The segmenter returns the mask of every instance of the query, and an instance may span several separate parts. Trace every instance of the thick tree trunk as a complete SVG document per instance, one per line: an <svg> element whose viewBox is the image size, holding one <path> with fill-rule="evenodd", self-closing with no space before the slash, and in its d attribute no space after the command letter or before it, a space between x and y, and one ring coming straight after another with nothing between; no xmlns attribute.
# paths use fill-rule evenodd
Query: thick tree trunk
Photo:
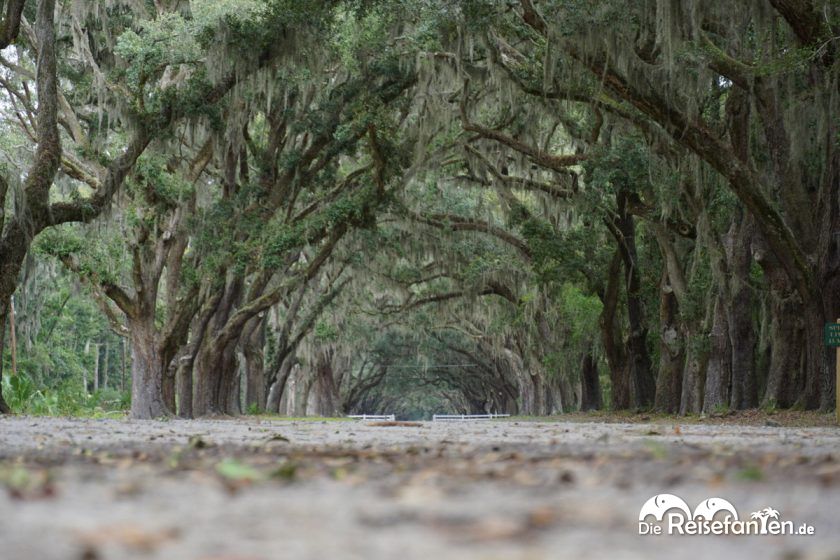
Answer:
<svg viewBox="0 0 840 560"><path fill-rule="evenodd" d="M756 329L753 317L753 289L749 284L752 259L751 242L754 230L751 217L746 214L726 243L726 253L730 274L728 279L730 300L726 307L732 371L731 382L730 407L737 410L757 407L758 402L757 396L756 361Z"/></svg>
<svg viewBox="0 0 840 560"><path fill-rule="evenodd" d="M280 407L284 395L287 391L287 385L293 367L297 360L294 352L289 352L282 360L282 362L274 382L271 386L267 400L266 407L266 411L284 414Z"/></svg>
<svg viewBox="0 0 840 560"><path fill-rule="evenodd" d="M235 341L226 347L222 355L223 361L221 367L222 374L220 387L219 400L222 404L222 409L225 414L234 415L238 415L242 413L241 396L241 382L239 362L238 356L236 350L236 343Z"/></svg>
<svg viewBox="0 0 840 560"><path fill-rule="evenodd" d="M705 390L702 409L706 413L714 412L728 407L729 403L732 365L731 360L731 349L729 335L729 326L727 321L726 304L722 296L718 293L714 309L711 331L709 337L710 345L709 358L706 365Z"/></svg>
<svg viewBox="0 0 840 560"><path fill-rule="evenodd" d="M237 381L239 380L235 348L238 340L227 340L221 347L217 336L226 324L240 298L242 290L242 279L233 275L226 283L222 297L218 299L203 330L194 362L194 393L193 412L195 416L203 416L209 414L239 414Z"/></svg>
<svg viewBox="0 0 840 560"><path fill-rule="evenodd" d="M683 369L685 362L685 343L679 323L677 298L669 280L667 267L663 267L663 272L660 287L660 304L659 369L656 386L655 409L660 412L677 413L680 408L680 403Z"/></svg>
<svg viewBox="0 0 840 560"><path fill-rule="evenodd" d="M193 418L193 369L192 367L193 355L190 353L182 356L177 360L176 369L176 378L178 402L178 416L182 418Z"/></svg>
<svg viewBox="0 0 840 560"><path fill-rule="evenodd" d="M579 408L579 402L577 392L569 380L566 376L560 376L551 383L546 383L547 391L547 399L545 413L552 415L563 414L565 410L575 410Z"/></svg>
<svg viewBox="0 0 840 560"><path fill-rule="evenodd" d="M599 410L602 406L602 400L600 383L597 364L592 353L591 351L585 355L581 365L581 401L580 410L584 411L595 410Z"/></svg>
<svg viewBox="0 0 840 560"><path fill-rule="evenodd" d="M174 366L162 365L162 397L165 405L173 414L177 410L176 391L176 369Z"/></svg>
<svg viewBox="0 0 840 560"><path fill-rule="evenodd" d="M245 401L247 410L254 408L264 411L266 407L264 354L265 332L265 318L257 317L249 322L243 342L244 363L246 375L246 390Z"/></svg>
<svg viewBox="0 0 840 560"><path fill-rule="evenodd" d="M537 407L537 402L538 396L535 394L534 387L530 374L526 369L523 361L519 355L508 347L504 347L503 353L509 369L512 371L517 383L518 394L521 402L520 411L522 415L534 415Z"/></svg>
<svg viewBox="0 0 840 560"><path fill-rule="evenodd" d="M770 254L758 239L756 243L756 257L764 272L769 291L769 334L770 360L762 405L769 406L789 407L795 404L804 386L804 378L806 363L806 326L799 295L793 287L786 273L772 254Z"/></svg>
<svg viewBox="0 0 840 560"><path fill-rule="evenodd" d="M699 344L694 342L690 339L689 348L686 354L686 365L684 369L680 405L680 414L684 415L692 413L699 413L702 408L703 389L705 381L704 379L708 357L708 352L701 348Z"/></svg>
<svg viewBox="0 0 840 560"><path fill-rule="evenodd" d="M164 401L162 391L164 369L159 359L153 319L150 321L135 322L130 324L130 335L132 359L132 382L131 417L137 419L152 419L167 416L171 414Z"/></svg>
<svg viewBox="0 0 840 560"><path fill-rule="evenodd" d="M683 370L683 380L681 393L679 414L683 415L691 413L700 413L703 405L705 378L709 357L708 338L709 323L712 319L714 308L712 295L707 295L708 304L706 310L704 320L689 323L686 328L686 341L687 345L685 366Z"/></svg>
<svg viewBox="0 0 840 560"><path fill-rule="evenodd" d="M542 416L546 414L546 410L545 403L546 405L545 383L541 375L538 373L529 372L530 381L533 387L534 400L533 401L533 410L531 414L538 416Z"/></svg>
<svg viewBox="0 0 840 560"><path fill-rule="evenodd" d="M309 414L330 417L335 416L339 411L339 403L340 399L338 389L335 383L332 359L332 351L322 351L312 373L313 377L310 396L312 406L308 411Z"/></svg>
<svg viewBox="0 0 840 560"><path fill-rule="evenodd" d="M635 222L633 216L628 213L626 207L627 192L621 190L618 195L618 205L619 217L616 225L620 233L619 246L624 266L629 329L628 346L628 360L629 374L632 385L635 408L642 409L653 407L655 397L655 382L647 346L647 330L644 307L641 294L640 271L635 239Z"/></svg>
<svg viewBox="0 0 840 560"><path fill-rule="evenodd" d="M195 360L195 380L193 410L194 415L198 417L210 414L240 414L240 409L238 401L239 394L237 384L239 380L235 347L233 343L221 348L205 342L200 348Z"/></svg>
<svg viewBox="0 0 840 560"><path fill-rule="evenodd" d="M806 364L806 355L804 351L806 340L805 318L801 315L801 307L795 302L796 294L788 293L788 298L780 297L780 294L771 294L770 318L770 365L762 405L767 406L791 407L796 403L804 385L804 375Z"/></svg>
<svg viewBox="0 0 840 560"><path fill-rule="evenodd" d="M604 348L610 372L610 410L622 410L630 407L631 398L625 349L621 343L616 323L620 284L621 256L617 250L614 255L608 270L607 279L603 294L600 294L603 306L599 321L602 344Z"/></svg>

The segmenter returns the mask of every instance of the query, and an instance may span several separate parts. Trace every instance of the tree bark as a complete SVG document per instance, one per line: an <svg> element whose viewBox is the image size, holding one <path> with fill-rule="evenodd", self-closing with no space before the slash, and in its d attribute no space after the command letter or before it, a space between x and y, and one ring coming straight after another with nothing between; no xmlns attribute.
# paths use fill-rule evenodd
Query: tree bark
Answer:
<svg viewBox="0 0 840 560"><path fill-rule="evenodd" d="M635 236L635 221L627 208L629 192L625 189L621 189L616 193L617 211L611 230L616 239L623 262L629 327L627 366L632 389L634 404L637 409L645 409L653 406L655 398L655 382L651 368L651 363L647 347L647 330L644 307L641 295L640 271Z"/></svg>
<svg viewBox="0 0 840 560"><path fill-rule="evenodd" d="M246 327L243 339L243 352L245 360L246 384L246 390L245 401L247 410L254 408L258 410L266 410L264 351L265 339L265 318L258 316L251 320Z"/></svg>
<svg viewBox="0 0 840 560"><path fill-rule="evenodd" d="M176 372L176 378L178 405L178 416L182 418L193 418L193 374L192 361L194 357L192 354L182 355L177 361Z"/></svg>
<svg viewBox="0 0 840 560"><path fill-rule="evenodd" d="M599 376L597 364L591 351L584 356L581 366L581 401L580 410L584 411L599 410L602 406L602 400Z"/></svg>
<svg viewBox="0 0 840 560"><path fill-rule="evenodd" d="M676 295L670 281L667 266L663 266L662 278L660 284L660 304L659 369L656 386L655 409L660 412L677 413L680 408L680 403L683 369L685 362L685 344L678 316L678 303Z"/></svg>
<svg viewBox="0 0 840 560"><path fill-rule="evenodd" d="M194 393L193 412L195 416L203 416L209 414L235 414L239 412L239 406L232 407L233 382L238 379L238 372L235 348L238 340L219 342L217 336L226 324L241 296L242 280L238 275L231 274L224 287L222 297L218 299L209 319L205 325L199 342L194 363Z"/></svg>
<svg viewBox="0 0 840 560"><path fill-rule="evenodd" d="M749 215L744 215L740 220L733 235L729 237L726 247L726 253L730 274L728 279L730 300L726 307L730 341L732 374L731 380L730 408L737 410L753 408L758 404L758 397L756 374L756 329L753 317L753 289L750 285L750 271L752 260L751 250L753 233L752 220Z"/></svg>
<svg viewBox="0 0 840 560"><path fill-rule="evenodd" d="M93 391L98 393L99 389L100 361L100 343L93 343L94 351L94 356L93 383Z"/></svg>
<svg viewBox="0 0 840 560"><path fill-rule="evenodd" d="M319 351L319 356L312 372L313 377L310 390L314 392L310 393L311 402L314 406L307 410L308 414L329 417L336 416L339 412L340 395L335 383L333 367L333 350L328 349Z"/></svg>
<svg viewBox="0 0 840 560"><path fill-rule="evenodd" d="M803 305L799 294L792 285L789 277L773 253L769 250L760 236L753 241L755 258L763 270L768 289L768 304L769 324L768 333L770 358L764 394L761 400L763 406L777 406L785 408L795 405L804 389L807 364L806 316L802 313Z"/></svg>
<svg viewBox="0 0 840 560"><path fill-rule="evenodd" d="M171 412L165 404L162 393L163 367L159 360L157 343L153 319L149 320L136 321L131 325L130 333L132 360L132 384L131 417L138 419L151 419L169 416Z"/></svg>
<svg viewBox="0 0 840 560"><path fill-rule="evenodd" d="M39 0L37 4L35 32L38 44L36 75L38 102L36 125L37 145L34 158L23 186L23 194L17 214L8 222L4 219L4 226L0 232L0 300L3 304L3 339L11 299L16 289L22 265L34 236L50 222L49 190L60 165L61 153L61 143L58 128L58 107L54 20L55 0ZM7 4L0 32L0 45L6 46L17 37L24 1L12 0ZM0 412L8 412L8 407L0 394ZM5 209L0 207L0 214L4 214Z"/></svg>
<svg viewBox="0 0 840 560"><path fill-rule="evenodd" d="M12 412L5 400L2 393L3 365L2 357L4 353L6 325L8 313L8 300L4 301L0 301L0 414L8 414Z"/></svg>
<svg viewBox="0 0 840 560"><path fill-rule="evenodd" d="M621 257L620 252L616 251L609 267L607 275L607 282L603 294L600 294L603 306L599 321L602 343L605 351L610 372L610 409L615 410L629 409L630 405L630 387L628 373L626 353L624 347L619 341L618 328L616 324L620 284Z"/></svg>
<svg viewBox="0 0 840 560"><path fill-rule="evenodd" d="M731 350L725 300L721 294L717 294L715 300L711 331L709 335L710 345L709 355L707 363L704 388L705 390L702 410L706 413L714 412L728 407L730 400L730 389L732 365L731 360Z"/></svg>

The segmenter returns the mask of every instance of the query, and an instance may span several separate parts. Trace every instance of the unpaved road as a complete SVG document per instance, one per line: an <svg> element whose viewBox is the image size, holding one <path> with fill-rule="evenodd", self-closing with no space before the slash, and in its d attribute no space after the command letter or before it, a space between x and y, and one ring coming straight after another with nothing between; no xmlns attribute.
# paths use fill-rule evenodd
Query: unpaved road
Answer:
<svg viewBox="0 0 840 560"><path fill-rule="evenodd" d="M252 419L151 422L17 417L0 419L0 559L154 559L456 559L683 558L840 559L840 430L836 428L795 428L700 425L503 422L441 423L389 426L367 422L273 421ZM735 505L741 518L770 505L783 519L815 526L814 536L638 536L638 510L647 499L660 492L679 495L692 507L708 497L723 497Z"/></svg>

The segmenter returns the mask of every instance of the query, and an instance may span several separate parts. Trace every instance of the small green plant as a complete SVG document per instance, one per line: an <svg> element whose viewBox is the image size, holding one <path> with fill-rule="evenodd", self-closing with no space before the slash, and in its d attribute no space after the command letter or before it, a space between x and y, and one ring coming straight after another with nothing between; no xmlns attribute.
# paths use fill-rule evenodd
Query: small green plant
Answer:
<svg viewBox="0 0 840 560"><path fill-rule="evenodd" d="M759 467L754 465L751 465L744 468L737 473L737 478L747 481L761 481L764 477L763 471Z"/></svg>
<svg viewBox="0 0 840 560"><path fill-rule="evenodd" d="M3 377L3 394L9 406L16 412L24 412L28 407L31 400L35 397L38 392L32 380L25 373L19 373L16 375Z"/></svg>

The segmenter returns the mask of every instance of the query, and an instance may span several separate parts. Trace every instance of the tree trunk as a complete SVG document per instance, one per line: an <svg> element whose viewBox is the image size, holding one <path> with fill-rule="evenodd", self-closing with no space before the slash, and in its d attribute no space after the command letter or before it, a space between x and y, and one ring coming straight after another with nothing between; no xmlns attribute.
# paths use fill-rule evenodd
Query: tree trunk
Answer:
<svg viewBox="0 0 840 560"><path fill-rule="evenodd" d="M619 217L616 221L616 227L619 233L619 248L624 265L629 329L628 348L628 359L629 375L632 385L635 408L645 409L653 406L655 398L655 382L647 346L647 328L641 290L640 270L635 240L635 220L626 209L628 192L622 189L617 195Z"/></svg>
<svg viewBox="0 0 840 560"><path fill-rule="evenodd" d="M624 346L620 342L616 319L620 285L621 257L619 251L615 252L609 268L604 292L600 295L603 306L599 321L602 342L610 371L610 410L621 410L630 408L630 387Z"/></svg>
<svg viewBox="0 0 840 560"><path fill-rule="evenodd" d="M521 401L520 413L524 415L535 415L537 395L534 392L534 386L530 378L530 374L525 370L525 366L520 356L507 347L502 350L509 368L513 371L517 384L519 397Z"/></svg>
<svg viewBox="0 0 840 560"><path fill-rule="evenodd" d="M179 357L176 362L176 379L178 403L178 416L182 418L193 418L193 373L192 362L194 357L191 352Z"/></svg>
<svg viewBox="0 0 840 560"><path fill-rule="evenodd" d="M130 323L130 334L132 358L132 394L130 414L132 418L141 419L151 419L168 416L171 412L167 407L163 399L162 389L163 377L163 368L158 357L158 351L155 333L154 319Z"/></svg>
<svg viewBox="0 0 840 560"><path fill-rule="evenodd" d="M770 318L770 365L762 404L766 406L791 407L796 403L804 385L804 375L806 364L806 354L803 350L806 346L806 330L800 306L794 301L798 295L788 292L786 298L778 294L771 294Z"/></svg>
<svg viewBox="0 0 840 560"><path fill-rule="evenodd" d="M243 342L243 353L245 358L246 384L246 393L245 397L246 409L250 410L254 408L258 410L265 410L266 406L264 354L265 332L265 318L257 317L249 322Z"/></svg>
<svg viewBox="0 0 840 560"><path fill-rule="evenodd" d="M222 297L217 301L204 328L199 341L194 366L194 393L193 411L195 416L203 416L209 414L237 414L241 411L237 401L238 395L238 377L237 359L235 350L238 340L230 340L220 347L217 335L225 326L241 296L242 280L237 276L232 276L226 283Z"/></svg>
<svg viewBox="0 0 840 560"><path fill-rule="evenodd" d="M16 317L14 301L14 294L9 301L10 340L11 362L11 376L17 375L17 346L16 323Z"/></svg>
<svg viewBox="0 0 840 560"><path fill-rule="evenodd" d="M684 415L692 413L699 413L702 408L703 389L705 381L706 364L708 360L708 352L701 348L701 344L689 338L689 348L686 354L686 364L684 369L680 403L680 414Z"/></svg>
<svg viewBox="0 0 840 560"><path fill-rule="evenodd" d="M99 389L100 360L100 347L99 343L93 343L94 351L94 355L95 357L93 375L93 391L98 393Z"/></svg>
<svg viewBox="0 0 840 560"><path fill-rule="evenodd" d="M534 401L532 414L536 416L541 416L545 415L545 385L544 381L539 373L528 372L528 376L533 387Z"/></svg>
<svg viewBox="0 0 840 560"><path fill-rule="evenodd" d="M108 370L110 365L109 352L109 345L107 341L104 344L103 362L102 373L102 385L103 389L107 389L108 385Z"/></svg>
<svg viewBox="0 0 840 560"><path fill-rule="evenodd" d="M2 392L3 366L3 362L2 357L4 352L6 324L8 312L8 300L4 301L0 301L0 414L8 414L12 412L10 408L3 397Z"/></svg>
<svg viewBox="0 0 840 560"><path fill-rule="evenodd" d="M238 355L236 351L236 341L233 341L227 346L222 354L221 375L221 381L218 398L222 405L221 409L225 414L234 415L238 415L242 413L241 400L241 379Z"/></svg>
<svg viewBox="0 0 840 560"><path fill-rule="evenodd" d="M237 402L238 392L235 383L239 380L237 369L235 347L231 344L221 348L206 343L201 345L195 360L195 378L193 412L196 417L212 414L239 414L240 410Z"/></svg>
<svg viewBox="0 0 840 560"><path fill-rule="evenodd" d="M725 308L726 304L723 295L717 294L713 313L712 328L709 336L710 342L709 356L706 367L705 388L702 411L709 413L728 407L729 403L732 365L731 360L731 349L729 335L729 327Z"/></svg>
<svg viewBox="0 0 840 560"><path fill-rule="evenodd" d="M799 295L791 284L788 276L773 254L769 253L758 238L755 243L756 258L763 269L769 290L769 334L770 360L762 405L787 408L795 404L804 386L804 375L806 364L806 347L805 318L802 312L803 307Z"/></svg>
<svg viewBox="0 0 840 560"><path fill-rule="evenodd" d="M127 348L126 339L122 337L121 342L121 358L120 381L120 391L123 392L125 391L125 384L127 364Z"/></svg>
<svg viewBox="0 0 840 560"><path fill-rule="evenodd" d="M678 316L678 300L670 283L667 268L663 266L663 271L660 286L660 325L659 348L660 360L656 387L655 408L658 412L677 413L680 408L680 403L683 369L685 362L685 342L683 338Z"/></svg>
<svg viewBox="0 0 840 560"><path fill-rule="evenodd" d="M599 376L597 364L591 351L584 356L581 368L581 400L580 411L599 410L602 406L602 400Z"/></svg>
<svg viewBox="0 0 840 560"><path fill-rule="evenodd" d="M288 381L293 367L296 362L296 356L290 352L284 357L274 382L271 386L265 409L269 412L275 412L279 414L285 414L281 407L283 397L287 392Z"/></svg>
<svg viewBox="0 0 840 560"><path fill-rule="evenodd" d="M729 237L726 247L727 260L730 273L728 279L730 300L726 306L732 369L730 403L730 408L738 410L757 407L756 352L756 329L753 317L753 289L749 284L752 259L751 242L753 235L752 217L745 214L733 235Z"/></svg>
<svg viewBox="0 0 840 560"><path fill-rule="evenodd" d="M165 405L173 414L177 410L176 391L176 368L172 365L161 362L162 374L162 397ZM162 356L157 356L160 361Z"/></svg>
<svg viewBox="0 0 840 560"><path fill-rule="evenodd" d="M683 380L681 392L679 413L683 415L691 413L698 413L702 410L707 363L709 359L708 336L709 325L714 308L714 300L710 294L705 297L709 303L706 309L705 316L702 321L693 321L686 327L686 362L683 372Z"/></svg>
<svg viewBox="0 0 840 560"><path fill-rule="evenodd" d="M335 382L332 360L333 354L332 350L320 351L320 355L315 365L313 373L313 379L311 387L312 392L311 395L314 410L309 410L309 414L331 417L336 415L339 411L339 404L340 398Z"/></svg>

